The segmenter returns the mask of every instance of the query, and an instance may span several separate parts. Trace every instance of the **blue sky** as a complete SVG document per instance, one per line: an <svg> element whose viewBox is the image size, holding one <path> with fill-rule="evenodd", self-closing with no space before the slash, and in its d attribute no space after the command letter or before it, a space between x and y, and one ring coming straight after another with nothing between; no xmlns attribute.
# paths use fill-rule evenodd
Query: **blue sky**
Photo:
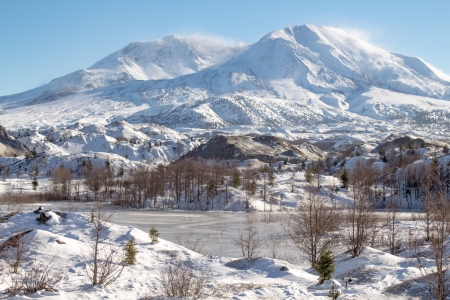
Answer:
<svg viewBox="0 0 450 300"><path fill-rule="evenodd" d="M313 24L319 26L331 26L343 28L356 34L372 43L389 51L422 58L444 72L450 75L449 40L450 24L450 1L390 0L339 1L237 0L196 0L160 1L140 0L76 0L71 1L47 0L0 0L0 95L13 94L37 87L59 77L79 69L86 68L107 55L135 41L155 40L170 34L185 35L201 35L224 40L231 43L239 42L252 43L271 31L291 25Z"/></svg>

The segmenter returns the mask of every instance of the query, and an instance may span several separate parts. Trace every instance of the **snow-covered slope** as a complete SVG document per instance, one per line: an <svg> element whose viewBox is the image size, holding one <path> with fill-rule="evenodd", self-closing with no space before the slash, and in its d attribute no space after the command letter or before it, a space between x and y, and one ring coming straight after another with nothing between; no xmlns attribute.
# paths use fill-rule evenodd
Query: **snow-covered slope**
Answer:
<svg viewBox="0 0 450 300"><path fill-rule="evenodd" d="M350 259L347 253L337 255L333 281L328 281L321 285L317 285L317 276L312 269L281 260L264 257L249 259L241 259L212 256L205 256L163 239L154 245L146 232L129 226L121 226L111 223L105 222L102 228L98 254L100 269L109 250L117 251L112 264L120 263L122 250L129 239L134 238L137 252L135 265L125 265L119 277L108 285L92 285L89 277L92 273L92 252L95 228L89 217L78 213L40 210L37 215L32 211L8 213L2 212L1 217L5 219L0 225L3 235L0 240L3 251L1 261L3 279L0 284L2 298L14 299L154 299L169 299L164 291L162 275L169 266L174 267L183 263L196 276L202 273L206 281L200 299L287 299L326 299L333 282L342 292L342 299L424 299L430 297L426 284L420 280L421 274L417 267L417 261L411 250L406 250L398 257L383 251L367 247L359 257ZM31 270L49 265L48 275L53 276L48 281L53 290L42 290L26 295L19 293L13 297L6 290L12 287L15 278L21 279L31 275ZM15 237L20 241L22 251L18 274L12 274L10 265L14 260L17 251L8 238ZM36 219L40 212L51 218L44 224L38 223ZM415 229L411 223L401 222L401 226L411 230ZM345 288L344 277L353 278L352 283ZM411 290L404 287L414 281ZM108 215L109 211L102 211L103 215ZM23 237L17 238L18 233Z"/></svg>
<svg viewBox="0 0 450 300"><path fill-rule="evenodd" d="M163 79L172 78L196 72L201 70L230 60L245 50L247 46L243 45L229 46L205 39L192 37L182 38L171 35L156 41L131 43L122 49L107 56L87 69L79 70L56 79L41 87L5 98L0 96L0 102L5 99L14 101L25 100L19 104L32 105L52 101L75 94L76 92L137 80Z"/></svg>
<svg viewBox="0 0 450 300"><path fill-rule="evenodd" d="M175 128L218 128L239 125L249 125L277 127L351 123L368 124L381 121L387 124L426 127L431 119L439 127L449 128L450 78L420 59L387 52L336 28L306 25L289 27L271 32L249 47L243 46L230 47L204 40L170 36L156 42L133 43L101 60L90 68L56 79L46 86L16 95L0 97L0 111L4 125L11 128L50 126L66 126L75 122L99 123L104 124L125 119L132 123L152 122Z"/></svg>
<svg viewBox="0 0 450 300"><path fill-rule="evenodd" d="M133 43L101 60L89 68L88 70L106 69L120 73L124 72L131 75L134 79L141 80L172 78L196 72L211 66L223 63L233 58L245 50L247 46L227 46L211 41L204 39L198 39L190 37L186 38L181 38L171 35L160 40L152 42L141 42Z"/></svg>

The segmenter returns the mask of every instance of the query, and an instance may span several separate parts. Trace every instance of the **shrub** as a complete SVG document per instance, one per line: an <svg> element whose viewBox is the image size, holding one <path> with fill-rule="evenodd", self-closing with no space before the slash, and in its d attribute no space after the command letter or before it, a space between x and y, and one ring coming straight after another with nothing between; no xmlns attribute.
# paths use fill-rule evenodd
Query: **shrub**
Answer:
<svg viewBox="0 0 450 300"><path fill-rule="evenodd" d="M160 269L160 283L165 297L184 299L202 299L206 298L205 287L207 283L207 276L205 272L195 271L182 262Z"/></svg>
<svg viewBox="0 0 450 300"><path fill-rule="evenodd" d="M31 294L35 293L40 290L54 292L58 291L53 287L61 280L62 276L56 272L52 272L52 266L53 259L46 265L39 261L28 271L22 271L17 274L11 274L11 280L6 282L9 287L5 290L10 296L14 296L21 293L26 294Z"/></svg>
<svg viewBox="0 0 450 300"><path fill-rule="evenodd" d="M334 299L332 300L337 300L338 298L342 293L338 288L337 290L335 283L333 282L331 290L329 292L329 298Z"/></svg>

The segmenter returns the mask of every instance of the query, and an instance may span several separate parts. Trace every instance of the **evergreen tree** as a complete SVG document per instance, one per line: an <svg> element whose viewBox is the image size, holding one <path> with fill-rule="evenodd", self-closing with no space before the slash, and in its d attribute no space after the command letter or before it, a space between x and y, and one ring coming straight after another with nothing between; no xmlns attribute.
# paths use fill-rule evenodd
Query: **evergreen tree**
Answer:
<svg viewBox="0 0 450 300"><path fill-rule="evenodd" d="M158 231L155 227L152 227L149 232L149 235L151 239L152 243L152 244L156 244L160 241L158 239L160 233Z"/></svg>
<svg viewBox="0 0 450 300"><path fill-rule="evenodd" d="M335 270L334 263L334 257L331 250L329 249L325 249L320 252L320 256L318 260L313 266L313 267L317 272L319 274L318 283L321 284L326 280L330 280Z"/></svg>
<svg viewBox="0 0 450 300"><path fill-rule="evenodd" d="M241 185L241 181L239 171L236 169L235 168L233 175L232 181L233 183L233 187L236 188L240 186Z"/></svg>
<svg viewBox="0 0 450 300"><path fill-rule="evenodd" d="M35 176L32 182L32 186L33 190L36 190L39 184L36 178Z"/></svg>
<svg viewBox="0 0 450 300"><path fill-rule="evenodd" d="M348 189L348 185L349 179L348 173L346 169L347 168L344 168L343 173L340 178L341 184L342 182L342 187L346 189Z"/></svg>
<svg viewBox="0 0 450 300"><path fill-rule="evenodd" d="M136 262L136 255L138 251L137 251L135 238L133 237L127 241L124 248L125 253L125 257L124 262L129 265L134 265Z"/></svg>
<svg viewBox="0 0 450 300"><path fill-rule="evenodd" d="M108 157L105 162L105 165L108 170L110 170L111 164L110 160L109 159Z"/></svg>

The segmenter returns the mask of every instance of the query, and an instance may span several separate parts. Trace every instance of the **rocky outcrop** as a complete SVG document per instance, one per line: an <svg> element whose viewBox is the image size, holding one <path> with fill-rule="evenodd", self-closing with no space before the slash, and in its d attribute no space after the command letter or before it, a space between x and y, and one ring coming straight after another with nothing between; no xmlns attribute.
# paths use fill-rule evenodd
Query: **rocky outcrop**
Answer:
<svg viewBox="0 0 450 300"><path fill-rule="evenodd" d="M199 157L207 159L219 159L230 160L235 159L239 160L256 159L265 162L287 161L291 163L299 163L305 159L315 159L318 157L326 157L322 151L310 144L294 145L289 141L273 136L228 136L218 135L213 137L206 143L201 145L184 155L183 158L190 158Z"/></svg>
<svg viewBox="0 0 450 300"><path fill-rule="evenodd" d="M9 151L7 150L14 152L23 153L28 151L27 147L19 141L10 136L7 131L4 127L0 125L0 155L3 155Z"/></svg>

